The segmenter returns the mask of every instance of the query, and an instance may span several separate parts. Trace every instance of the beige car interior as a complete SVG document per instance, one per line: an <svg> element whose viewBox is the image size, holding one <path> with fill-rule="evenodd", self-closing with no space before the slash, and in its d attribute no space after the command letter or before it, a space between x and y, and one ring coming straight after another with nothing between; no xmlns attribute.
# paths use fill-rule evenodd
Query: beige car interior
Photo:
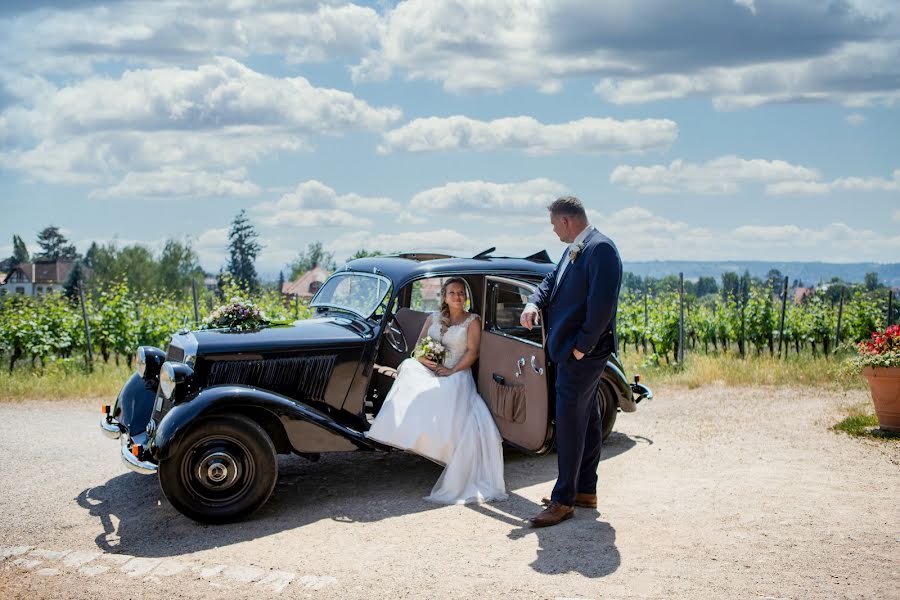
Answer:
<svg viewBox="0 0 900 600"><path fill-rule="evenodd" d="M482 301L473 304L472 310L482 315L482 323L486 328L482 334L479 357L472 369L479 393L488 406L503 438L509 442L524 449L536 451L543 447L548 435L548 391L545 354L542 345L515 337L515 332L505 324L518 321L518 316L524 306L524 299L531 290L516 282L499 278L487 277L488 289L499 288L494 292L485 291L485 286L475 286ZM408 358L430 313L403 307L393 315L409 346L407 353L401 354L384 341L373 369L373 384L374 390L373 413L377 413L397 374L397 368L404 359ZM540 331L534 330L529 336L541 339ZM487 310L476 310L486 306Z"/></svg>

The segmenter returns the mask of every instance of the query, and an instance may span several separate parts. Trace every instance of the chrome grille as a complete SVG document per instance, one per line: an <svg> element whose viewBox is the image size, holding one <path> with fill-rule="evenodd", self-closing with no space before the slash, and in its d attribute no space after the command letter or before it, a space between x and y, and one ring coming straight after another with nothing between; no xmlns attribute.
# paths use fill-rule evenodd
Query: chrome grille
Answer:
<svg viewBox="0 0 900 600"><path fill-rule="evenodd" d="M167 349L166 356L166 361L183 362L185 357L184 349L174 345L170 344Z"/></svg>
<svg viewBox="0 0 900 600"><path fill-rule="evenodd" d="M291 358L273 358L258 360L231 360L214 362L210 368L209 385L226 384L237 384L248 385L307 399L320 401L324 400L324 393L335 364L336 355L326 355Z"/></svg>

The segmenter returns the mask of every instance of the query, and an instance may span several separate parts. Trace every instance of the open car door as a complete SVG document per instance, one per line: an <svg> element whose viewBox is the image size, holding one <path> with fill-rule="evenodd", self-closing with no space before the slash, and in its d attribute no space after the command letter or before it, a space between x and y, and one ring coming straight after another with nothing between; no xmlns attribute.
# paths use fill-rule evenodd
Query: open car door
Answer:
<svg viewBox="0 0 900 600"><path fill-rule="evenodd" d="M548 452L552 438L552 420L549 414L549 386L542 324L529 331L520 325L520 315L535 286L529 283L507 278L488 276L486 280L484 308L484 329L482 333L478 371L478 390L490 408L502 437L510 444L532 453Z"/></svg>

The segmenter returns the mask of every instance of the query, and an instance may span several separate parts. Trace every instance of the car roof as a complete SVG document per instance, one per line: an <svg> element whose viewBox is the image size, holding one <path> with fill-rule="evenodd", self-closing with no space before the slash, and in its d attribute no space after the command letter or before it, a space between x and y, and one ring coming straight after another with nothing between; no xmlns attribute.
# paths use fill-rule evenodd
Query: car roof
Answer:
<svg viewBox="0 0 900 600"><path fill-rule="evenodd" d="M430 258L435 254L419 254L417 255L379 256L356 259L347 263L342 269L352 271L373 273L378 272L390 278L395 285L400 286L412 280L432 276L440 277L458 274L463 275L472 274L521 275L535 277L542 277L552 270L554 266L551 262L544 262L539 258L508 258L504 257L466 258L450 257ZM416 259L427 256L425 260Z"/></svg>

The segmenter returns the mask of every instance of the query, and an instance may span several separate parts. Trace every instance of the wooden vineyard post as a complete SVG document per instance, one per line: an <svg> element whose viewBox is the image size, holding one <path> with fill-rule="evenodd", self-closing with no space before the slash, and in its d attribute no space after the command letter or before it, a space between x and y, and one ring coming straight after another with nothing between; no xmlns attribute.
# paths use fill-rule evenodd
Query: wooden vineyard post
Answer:
<svg viewBox="0 0 900 600"><path fill-rule="evenodd" d="M83 285L83 281L79 281L79 293L82 310L83 320L86 337L86 359L89 372L93 372L93 363L92 346L90 325L86 308Z"/></svg>
<svg viewBox="0 0 900 600"><path fill-rule="evenodd" d="M679 323L678 346L677 361L679 366L683 366L684 358L684 277L683 272L679 272Z"/></svg>
<svg viewBox="0 0 900 600"><path fill-rule="evenodd" d="M782 293L782 302L780 322L779 333L779 346L778 350L779 358L782 358L782 345L784 334L784 330L786 309L786 305L788 290L788 277L785 275ZM784 346L785 350L784 355L787 356L787 345L785 342Z"/></svg>
<svg viewBox="0 0 900 600"><path fill-rule="evenodd" d="M644 354L648 353L647 352L647 330L649 325L648 306L648 288L645 282L644 289L643 298L644 320L644 325L642 335L642 346Z"/></svg>
<svg viewBox="0 0 900 600"><path fill-rule="evenodd" d="M193 310L194 312L194 323L195 327L199 325L199 318L198 295L197 285L195 279L192 279L191 283L192 285Z"/></svg>
<svg viewBox="0 0 900 600"><path fill-rule="evenodd" d="M888 302L887 323L888 328L893 325L893 289L888 287Z"/></svg>
<svg viewBox="0 0 900 600"><path fill-rule="evenodd" d="M841 333L842 317L843 308L844 302L844 289L842 285L841 290L839 304L837 321L833 351L837 351L838 346L840 342Z"/></svg>

